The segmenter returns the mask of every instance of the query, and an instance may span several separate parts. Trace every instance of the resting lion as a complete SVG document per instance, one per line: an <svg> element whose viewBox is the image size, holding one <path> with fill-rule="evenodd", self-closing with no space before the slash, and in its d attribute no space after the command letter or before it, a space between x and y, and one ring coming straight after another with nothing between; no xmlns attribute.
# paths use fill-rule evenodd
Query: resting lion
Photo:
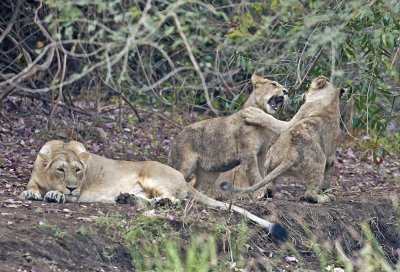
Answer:
<svg viewBox="0 0 400 272"><path fill-rule="evenodd" d="M132 162L108 159L88 152L80 142L72 141L65 143L57 140L53 140L46 143L40 150L35 162L31 178L27 185L27 190L21 193L21 197L28 200L43 200L60 203L69 202L93 202L114 203L121 193L133 195L137 201L143 201L153 203L166 199L176 203L190 195L195 200L207 206L228 210L229 205L210 198L200 193L186 183L181 173L166 165L153 161ZM268 229L271 235L279 239L285 239L287 234L285 229L279 224L264 220L237 206L231 206L233 210L245 216L259 225Z"/></svg>
<svg viewBox="0 0 400 272"><path fill-rule="evenodd" d="M209 119L192 124L184 128L176 137L170 148L168 164L179 171L184 175L186 181L191 181L194 174L195 178L194 186L199 188L209 185L215 181L220 173L227 171L241 164L251 185L262 180L264 173L264 164L266 152L278 135L272 131L260 126L254 126L245 124L243 119L242 110L228 116ZM274 114L284 103L287 99L287 89L278 83L256 75L253 75L251 79L254 86L254 90L244 104L244 108L253 106L261 109L270 114Z"/></svg>
<svg viewBox="0 0 400 272"><path fill-rule="evenodd" d="M316 202L320 203L333 201L335 198L333 194L318 195L318 189L324 190L330 187L330 181L328 177L329 170L334 164L336 148L340 134L340 118L339 103L340 91L323 76L320 76L313 80L309 89L304 95L305 102L290 122L280 121L254 108L250 108L244 112L246 122L272 129L280 135L274 144L270 147L266 157L265 169L268 174L262 181L247 188L238 188L227 182L220 183L223 190L228 190L240 193L248 193L259 189L272 181L268 188L272 196L275 191L275 180L278 176L285 175L289 175L297 177L306 182L306 190L304 199L310 202Z"/></svg>

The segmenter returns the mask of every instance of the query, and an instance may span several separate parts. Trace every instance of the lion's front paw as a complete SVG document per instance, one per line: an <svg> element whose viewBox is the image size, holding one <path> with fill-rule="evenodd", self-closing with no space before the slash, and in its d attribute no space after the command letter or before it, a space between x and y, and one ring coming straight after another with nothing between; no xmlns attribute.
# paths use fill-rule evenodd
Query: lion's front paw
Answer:
<svg viewBox="0 0 400 272"><path fill-rule="evenodd" d="M63 194L58 191L48 191L44 197L44 200L48 202L63 203L65 203L66 199L64 194Z"/></svg>
<svg viewBox="0 0 400 272"><path fill-rule="evenodd" d="M244 109L242 113L243 118L246 123L254 125L263 125L264 123L263 119L264 119L266 114L265 114L261 109L253 107L249 107L245 109Z"/></svg>
<svg viewBox="0 0 400 272"><path fill-rule="evenodd" d="M20 197L26 200L42 200L42 197L40 193L36 193L28 190L24 191L20 194Z"/></svg>

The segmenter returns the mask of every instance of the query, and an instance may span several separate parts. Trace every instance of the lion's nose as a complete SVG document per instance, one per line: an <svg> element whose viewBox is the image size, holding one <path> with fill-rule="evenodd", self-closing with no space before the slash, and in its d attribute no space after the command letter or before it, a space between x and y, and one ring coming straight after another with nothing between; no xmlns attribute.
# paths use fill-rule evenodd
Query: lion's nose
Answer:
<svg viewBox="0 0 400 272"><path fill-rule="evenodd" d="M288 91L285 89L283 89L283 91L284 95L288 95Z"/></svg>
<svg viewBox="0 0 400 272"><path fill-rule="evenodd" d="M66 186L66 188L70 190L70 192L74 191L77 187L78 186Z"/></svg>

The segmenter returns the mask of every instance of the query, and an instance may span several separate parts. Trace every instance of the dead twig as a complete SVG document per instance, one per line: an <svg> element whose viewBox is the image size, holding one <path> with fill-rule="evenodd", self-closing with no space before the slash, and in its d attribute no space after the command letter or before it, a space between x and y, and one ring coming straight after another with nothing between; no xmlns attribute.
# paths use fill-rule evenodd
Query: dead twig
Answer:
<svg viewBox="0 0 400 272"><path fill-rule="evenodd" d="M318 51L314 57L314 60L310 63L306 72L303 78L298 85L299 86L295 86L295 89L298 90L301 88L311 69L313 68L320 57L321 56L323 47L320 47Z"/></svg>
<svg viewBox="0 0 400 272"><path fill-rule="evenodd" d="M191 48L185 34L183 32L180 21L175 13L173 13L172 16L174 19L175 23L177 27L177 30L181 37L184 44L189 55L189 57L194 67L200 78L203 88L206 101L207 105L214 114L218 115L218 110L214 108L211 102L207 85L205 81L205 78L194 56Z"/></svg>
<svg viewBox="0 0 400 272"><path fill-rule="evenodd" d="M63 96L62 94L63 90L62 89L62 85L60 85L57 99L56 100L53 104L49 116L48 125L48 129L49 131L53 129L54 127L54 123L53 121L54 115L57 110L58 106L60 103ZM66 64L67 56L68 55L64 54L62 67L62 71L60 81L62 83L64 81L66 72Z"/></svg>
<svg viewBox="0 0 400 272"><path fill-rule="evenodd" d="M51 103L51 99L49 99L45 97L42 95L38 95L34 93L29 93L18 91L16 91L15 94L16 95L29 98L36 99L45 102L49 104ZM94 114L88 112L80 108L79 108L72 106L67 105L60 102L58 106L77 113L94 118ZM99 118L106 121L110 121L114 122L116 120L115 119L105 116L100 116Z"/></svg>
<svg viewBox="0 0 400 272"><path fill-rule="evenodd" d="M28 62L27 67L23 69L20 73L16 74L4 74L0 73L0 77L6 80L2 81L4 82L0 82L0 86L11 86L15 88L19 88L19 83L27 79L28 79L34 75L39 71L43 71L49 68L53 60L55 51L55 46L51 46L43 49L41 53L38 56L33 62L29 62L29 58L24 57ZM35 22L46 36L50 36L44 28L39 22L38 17L38 12L42 5L41 1L40 4L35 11L35 16L34 20ZM0 98L0 102L8 95L12 92L12 89L2 93ZM43 58L43 57L47 52L47 56L45 60L42 64L38 64L39 60Z"/></svg>
<svg viewBox="0 0 400 272"><path fill-rule="evenodd" d="M138 122L142 122L144 121L142 117L139 114L135 106L127 99L123 93L118 90L117 89L116 87L111 85L98 74L97 74L100 79L105 85L111 89L123 99L129 106L133 111L137 117L138 118Z"/></svg>
<svg viewBox="0 0 400 272"><path fill-rule="evenodd" d="M164 115L158 112L153 111L139 110L142 112L153 115L157 115L158 117L171 124L177 127L178 128L182 128L182 125L181 125L174 121L168 118Z"/></svg>
<svg viewBox="0 0 400 272"><path fill-rule="evenodd" d="M0 44L1 44L4 38L8 35L12 28L16 20L17 16L18 15L21 4L21 0L17 0L15 9L13 14L11 18L9 23L3 32L0 36Z"/></svg>
<svg viewBox="0 0 400 272"><path fill-rule="evenodd" d="M299 60L297 65L296 80L295 85L299 84L300 86L304 78L302 81L301 76L301 64L304 53L308 45L310 40L314 33L317 28L316 26L313 31L311 33L306 42L300 55Z"/></svg>

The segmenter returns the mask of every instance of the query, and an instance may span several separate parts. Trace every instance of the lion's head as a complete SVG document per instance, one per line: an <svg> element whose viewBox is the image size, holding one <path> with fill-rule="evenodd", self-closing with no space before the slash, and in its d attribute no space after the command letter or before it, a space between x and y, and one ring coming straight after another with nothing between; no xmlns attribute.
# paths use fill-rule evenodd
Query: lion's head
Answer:
<svg viewBox="0 0 400 272"><path fill-rule="evenodd" d="M257 107L269 114L275 114L283 105L287 101L288 97L288 92L286 88L277 82L253 74L251 78L252 84L253 82L254 89L249 99L254 105L251 105Z"/></svg>
<svg viewBox="0 0 400 272"><path fill-rule="evenodd" d="M335 100L339 99L339 98L344 90L336 88L333 84L329 82L325 76L318 76L312 81L310 86L308 90L303 94L303 101L305 102L320 101L326 101Z"/></svg>
<svg viewBox="0 0 400 272"><path fill-rule="evenodd" d="M67 143L63 143L62 141L53 140L46 143L40 150L34 167L40 169L33 169L39 172L42 179L46 185L48 190L56 190L65 195L67 201L75 201L80 194L85 177L87 168L87 163L90 155L82 144L76 141L71 141Z"/></svg>

